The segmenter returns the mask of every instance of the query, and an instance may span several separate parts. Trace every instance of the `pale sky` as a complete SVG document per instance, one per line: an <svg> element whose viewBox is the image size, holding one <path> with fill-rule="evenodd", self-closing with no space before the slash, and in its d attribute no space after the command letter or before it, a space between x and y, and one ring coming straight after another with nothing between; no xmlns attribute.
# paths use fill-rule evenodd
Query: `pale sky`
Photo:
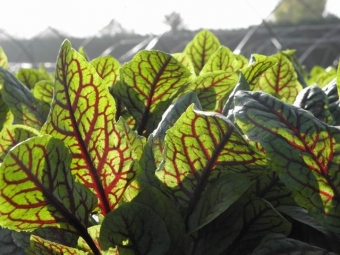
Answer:
<svg viewBox="0 0 340 255"><path fill-rule="evenodd" d="M260 23L262 18L266 18L275 7L279 0L173 0L169 1L165 0L96 0L94 1L86 0L0 0L1 5L0 28L11 35L29 38L38 34L44 30L49 26L73 36L89 36L94 35L113 19L121 23L124 28L143 34L161 34L170 28L163 23L165 14L169 14L173 11L180 13L181 16L187 29L227 29L247 27L250 25L255 25ZM340 16L340 0L328 0L326 11Z"/></svg>

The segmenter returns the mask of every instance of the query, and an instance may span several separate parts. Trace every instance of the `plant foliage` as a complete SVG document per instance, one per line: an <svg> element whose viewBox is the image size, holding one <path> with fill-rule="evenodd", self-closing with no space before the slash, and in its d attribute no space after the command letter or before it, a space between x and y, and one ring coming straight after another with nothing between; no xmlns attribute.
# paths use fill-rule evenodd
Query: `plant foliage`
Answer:
<svg viewBox="0 0 340 255"><path fill-rule="evenodd" d="M112 254L116 255L163 254L203 255L228 254L335 254L340 252L340 132L339 126L340 121L340 71L315 68L309 73L298 71L294 51L288 50L269 56L253 54L248 61L244 56L234 54L228 47L221 45L217 37L208 30L201 30L187 45L183 52L172 54L154 50L141 50L128 62L121 65L114 57L109 56L88 60L84 50L76 51L67 39L61 46L53 76L43 69L21 69L15 74L8 71L8 60L0 47L0 242L2 254Z"/></svg>

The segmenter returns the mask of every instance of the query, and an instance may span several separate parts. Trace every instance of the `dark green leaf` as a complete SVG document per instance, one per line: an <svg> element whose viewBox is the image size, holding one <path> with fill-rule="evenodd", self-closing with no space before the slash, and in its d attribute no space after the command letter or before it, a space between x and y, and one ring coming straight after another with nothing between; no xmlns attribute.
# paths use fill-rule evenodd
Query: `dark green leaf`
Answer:
<svg viewBox="0 0 340 255"><path fill-rule="evenodd" d="M270 234L265 237L261 242L257 248L253 251L252 255L274 255L272 254L281 255L288 255L292 254L297 255L336 255L318 247L309 245L309 244L293 239L287 238L283 235L279 234Z"/></svg>
<svg viewBox="0 0 340 255"><path fill-rule="evenodd" d="M250 181L245 175L239 174L226 174L222 176L212 184L200 199L197 204L189 218L189 222L188 231L193 232L199 229L208 224L229 208L234 203L246 192L251 185Z"/></svg>
<svg viewBox="0 0 340 255"><path fill-rule="evenodd" d="M139 203L129 202L122 205L107 215L102 223L99 240L102 248L106 250L112 247L118 247L119 255L136 255L140 254L157 255L166 254L169 249L170 241L166 226L163 220L148 206Z"/></svg>
<svg viewBox="0 0 340 255"><path fill-rule="evenodd" d="M340 130L324 123L317 119L309 112L285 103L273 97L261 92L248 92L245 91L236 93L235 102L236 107L235 114L238 125L250 139L260 142L264 147L272 165L272 169L279 172L280 180L291 190L297 204L307 209L322 224L326 227L336 232L340 232L340 199L340 180L338 177L339 173L340 151Z"/></svg>

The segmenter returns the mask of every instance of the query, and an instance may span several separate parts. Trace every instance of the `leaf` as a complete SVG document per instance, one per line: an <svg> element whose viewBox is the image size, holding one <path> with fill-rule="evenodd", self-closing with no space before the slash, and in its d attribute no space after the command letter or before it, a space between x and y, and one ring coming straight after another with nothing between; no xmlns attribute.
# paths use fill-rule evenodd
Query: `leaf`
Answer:
<svg viewBox="0 0 340 255"><path fill-rule="evenodd" d="M32 68L28 69L21 68L16 75L17 79L21 82L28 88L30 89L30 90L34 88L37 82L45 80L50 80L50 76L48 73L35 69Z"/></svg>
<svg viewBox="0 0 340 255"><path fill-rule="evenodd" d="M84 47L82 46L80 46L78 50L79 53L83 56L86 61L89 61L89 59L87 55Z"/></svg>
<svg viewBox="0 0 340 255"><path fill-rule="evenodd" d="M197 78L193 79L189 86L184 90L187 92L191 91L195 91L199 99L203 109L207 111L221 111L223 104L224 106L225 101L232 90L238 82L238 76L236 73L232 73L223 71L217 71L213 72L200 74Z"/></svg>
<svg viewBox="0 0 340 255"><path fill-rule="evenodd" d="M5 68L3 69L8 69L8 59L2 47L0 47L0 67Z"/></svg>
<svg viewBox="0 0 340 255"><path fill-rule="evenodd" d="M35 230L32 232L17 232L13 231L12 233L13 241L20 247L25 249L30 247L30 237L33 235L37 236L46 240L55 242L64 245L72 247L74 247L77 243L78 237L80 236L73 233L62 230L58 228L51 227L48 227L44 228L39 228Z"/></svg>
<svg viewBox="0 0 340 255"><path fill-rule="evenodd" d="M26 254L23 249L16 244L13 240L12 233L13 233L12 230L6 229L0 227L0 240L1 254L4 255L24 255Z"/></svg>
<svg viewBox="0 0 340 255"><path fill-rule="evenodd" d="M231 123L223 116L219 114L203 112L196 109L191 105L181 116L172 128L168 129L165 139L166 145L164 152L164 163L156 170L156 175L167 187L166 191L171 195L182 209L186 211L187 217L191 214L194 208L197 204L206 187L226 173L242 173L253 178L263 174L266 161L262 156L258 155Z"/></svg>
<svg viewBox="0 0 340 255"><path fill-rule="evenodd" d="M4 101L0 92L0 129L1 131L3 127L9 125L11 125L13 121L13 115L10 111L9 108ZM0 86L1 88L1 84L0 82Z"/></svg>
<svg viewBox="0 0 340 255"><path fill-rule="evenodd" d="M116 59L111 56L103 56L105 57L100 57L93 59L90 63L91 65L95 67L96 70L99 75L103 80L103 82L108 85L106 86L111 86L115 85L116 82L119 77L119 74L120 64L117 59Z"/></svg>
<svg viewBox="0 0 340 255"><path fill-rule="evenodd" d="M2 98L12 113L14 117L13 124L23 124L36 129L39 131L44 121L43 113L36 101L31 93L28 88L19 81L9 72L1 67L0 68L0 78L3 82L3 87L1 88L1 92Z"/></svg>
<svg viewBox="0 0 340 255"><path fill-rule="evenodd" d="M40 105L43 113L43 119L46 120L49 113L51 104L53 97L53 92L54 82L50 80L43 80L36 83L32 91L33 95L36 100Z"/></svg>
<svg viewBox="0 0 340 255"><path fill-rule="evenodd" d="M220 46L212 55L204 66L201 71L201 74L204 73L216 71L235 72L242 68L243 64L241 57L234 55L234 54L229 48L224 46Z"/></svg>
<svg viewBox="0 0 340 255"><path fill-rule="evenodd" d="M277 173L276 172L272 172L256 180L256 185L254 185L254 192L257 197L262 198L269 202L276 208L277 206L288 205L294 205L296 204L292 195L292 192L281 182Z"/></svg>
<svg viewBox="0 0 340 255"><path fill-rule="evenodd" d="M123 65L120 70L120 76L121 82L117 84L118 94L129 112L133 116L136 121L138 134L142 134L149 135L157 126L163 113L176 97L179 93L187 84L191 75L190 71L169 54L158 51L150 51L144 50L137 53L130 62Z"/></svg>
<svg viewBox="0 0 340 255"><path fill-rule="evenodd" d="M335 255L335 254L315 246L312 246L308 244L294 239L288 238L281 234L274 234L272 233L263 238L261 242L258 246L253 252L252 255L259 255L286 254L303 255L307 254L320 255Z"/></svg>
<svg viewBox="0 0 340 255"><path fill-rule="evenodd" d="M0 170L0 190L1 194L0 201L0 221L2 226L10 229L17 230L32 231L41 227L57 227L69 231L81 234L85 231L88 225L88 216L96 204L97 200L93 194L83 186L75 182L69 170L69 166L71 159L67 149L62 142L50 136L46 135L45 136L35 137L23 142L10 151L1 165Z"/></svg>
<svg viewBox="0 0 340 255"><path fill-rule="evenodd" d="M329 111L328 100L328 99L324 91L320 88L314 85L303 89L298 95L294 103L294 105L301 108L309 111L317 118L324 122L329 124L333 124L334 122L331 112Z"/></svg>
<svg viewBox="0 0 340 255"><path fill-rule="evenodd" d="M220 215L225 211L243 195L248 189L251 185L250 181L245 175L239 174L231 173L233 174L226 174L222 176L211 185L205 194L201 197L189 218L189 227L188 231L191 232L196 231L204 226L208 224Z"/></svg>
<svg viewBox="0 0 340 255"><path fill-rule="evenodd" d="M288 103L294 103L295 99L298 94L302 89L302 85L298 82L296 73L293 65L288 58L282 53L280 52L272 56L277 59L277 64L271 67L264 72L260 77L258 81L258 89L263 91L284 101Z"/></svg>
<svg viewBox="0 0 340 255"><path fill-rule="evenodd" d="M192 62L195 70L195 73L198 75L205 65L209 59L221 45L218 38L211 32L209 30L203 29L195 35L195 36L186 46L184 50L184 53L188 55Z"/></svg>
<svg viewBox="0 0 340 255"><path fill-rule="evenodd" d="M163 220L166 226L170 239L170 246L168 252L165 254L182 254L186 254L185 251L187 245L188 239L185 232L185 227L181 216L179 212L172 202L163 194L156 188L149 186L145 186L135 199L132 201L135 203L139 203L149 207L155 213Z"/></svg>
<svg viewBox="0 0 340 255"><path fill-rule="evenodd" d="M248 64L248 59L242 55L237 55L235 54L236 59L238 60L238 64L240 65L239 69L241 69L247 66Z"/></svg>
<svg viewBox="0 0 340 255"><path fill-rule="evenodd" d="M32 137L40 135L38 131L32 128L22 125L9 125L11 126L6 126L1 130L0 135L0 163L2 163L6 155L11 148L20 143Z"/></svg>
<svg viewBox="0 0 340 255"><path fill-rule="evenodd" d="M35 254L44 255L60 255L64 254L73 255L84 255L89 254L89 253L81 251L81 250L63 245L50 241L44 239L38 236L31 235L31 243L30 247L26 250L28 255L37 255Z"/></svg>
<svg viewBox="0 0 340 255"><path fill-rule="evenodd" d="M155 169L158 167L163 159L164 141L167 130L173 126L178 119L187 109L193 103L197 109L201 109L201 105L196 93L190 92L179 98L176 102L169 106L169 107L164 113L160 122L158 126L149 137L150 143L155 161L154 160Z"/></svg>
<svg viewBox="0 0 340 255"><path fill-rule="evenodd" d="M251 90L254 90L258 88L257 85L258 81L263 73L277 63L277 61L276 57L272 56L266 56L258 54L252 54L250 58L250 61L247 66L241 69L241 71L249 85Z"/></svg>
<svg viewBox="0 0 340 255"><path fill-rule="evenodd" d="M117 206L125 190L135 175L134 167L138 159L134 158L134 150L129 143L131 131L127 131L123 124L115 123L115 105L114 100L110 94L107 86L99 76L93 66L86 62L82 56L72 48L70 43L67 39L61 47L57 63L55 90L50 114L41 131L42 133L49 134L63 141L70 151L72 156L71 171L78 181L87 186L97 196L101 213L105 215Z"/></svg>
<svg viewBox="0 0 340 255"><path fill-rule="evenodd" d="M288 236L291 230L291 224L284 218L272 207L270 203L262 199L256 198L251 198L244 208L244 222L243 227L237 241L230 246L225 254L236 254L240 255L245 254L249 254L258 244L263 237L269 234L273 235L275 234L281 234L285 236Z"/></svg>
<svg viewBox="0 0 340 255"><path fill-rule="evenodd" d="M235 240L239 235L242 229L243 223L243 208L239 202L234 204L210 223L206 225L202 228L198 230L197 237L194 238L196 243L194 247L194 251L187 254L204 255L226 254L225 251Z"/></svg>
<svg viewBox="0 0 340 255"><path fill-rule="evenodd" d="M335 78L333 81L323 88L322 89L326 95L328 100L329 110L331 113L333 117L334 121L334 125L340 125L340 105L339 94L340 86L337 85L337 82Z"/></svg>
<svg viewBox="0 0 340 255"><path fill-rule="evenodd" d="M339 199L340 195L338 174L339 170L340 154L340 130L321 122L305 110L292 106L261 92L247 92L243 91L236 94L235 101L236 108L235 115L238 125L251 140L258 141L262 144L266 151L267 156L272 163L272 169L278 172L281 180L292 192L297 204L307 209L322 224L329 229L338 232L340 231L340 225L339 220L340 214Z"/></svg>
<svg viewBox="0 0 340 255"><path fill-rule="evenodd" d="M140 254L157 255L166 254L169 248L170 242L165 223L163 221L150 207L137 203L132 202L123 204L106 216L101 227L99 240L102 247L105 251L111 247L117 247L120 255Z"/></svg>
<svg viewBox="0 0 340 255"><path fill-rule="evenodd" d="M99 237L101 225L96 225L87 229L88 232L95 244L98 248L100 248L99 239ZM77 248L81 249L82 250L90 253L91 254L92 254L92 250L91 249L88 245L86 241L81 237L78 239L78 243Z"/></svg>
<svg viewBox="0 0 340 255"><path fill-rule="evenodd" d="M194 67L192 62L189 56L185 53L175 53L171 54L174 58L178 60L181 64L189 70L194 77L196 76Z"/></svg>

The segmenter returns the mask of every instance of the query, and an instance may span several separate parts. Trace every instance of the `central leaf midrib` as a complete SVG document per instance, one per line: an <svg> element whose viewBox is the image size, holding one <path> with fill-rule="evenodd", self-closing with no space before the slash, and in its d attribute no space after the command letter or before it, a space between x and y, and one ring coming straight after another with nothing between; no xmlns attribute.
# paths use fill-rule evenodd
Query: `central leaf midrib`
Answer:
<svg viewBox="0 0 340 255"><path fill-rule="evenodd" d="M212 169L225 145L230 138L233 131L233 128L232 128L227 124L229 128L223 138L218 145L212 154L211 158L210 159L207 163L205 168L203 169L201 177L198 184L195 189L194 192L193 196L190 200L188 204L188 208L185 222L187 230L188 228L188 224L189 218L192 213L193 212L196 205L200 198L204 188L209 178Z"/></svg>
<svg viewBox="0 0 340 255"><path fill-rule="evenodd" d="M161 67L157 73L151 85L150 94L149 92L149 97L147 97L147 99L144 111L142 115L140 126L138 128L138 134L141 135L142 135L147 123L148 117L150 113L150 110L152 102L153 97L155 93L156 87L157 84L161 76L164 72L171 59L171 56L167 56L169 57L163 62Z"/></svg>
<svg viewBox="0 0 340 255"><path fill-rule="evenodd" d="M64 89L66 96L66 100L69 107L68 111L70 115L70 117L76 138L79 143L82 152L85 157L86 164L89 166L89 173L94 181L95 189L99 194L99 199L102 203L103 208L102 208L104 216L105 215L110 212L110 207L108 202L106 198L105 192L102 185L99 177L88 152L85 144L83 139L82 139L80 131L73 111L67 84L66 85L67 77L67 73L65 72L65 68L63 68L62 71L63 79L65 83L59 79L60 84L64 87ZM79 75L79 84L83 85L82 84L82 73L78 71L81 70L79 62L73 58L77 65L77 72ZM63 59L63 67L66 67L68 66L65 59Z"/></svg>

